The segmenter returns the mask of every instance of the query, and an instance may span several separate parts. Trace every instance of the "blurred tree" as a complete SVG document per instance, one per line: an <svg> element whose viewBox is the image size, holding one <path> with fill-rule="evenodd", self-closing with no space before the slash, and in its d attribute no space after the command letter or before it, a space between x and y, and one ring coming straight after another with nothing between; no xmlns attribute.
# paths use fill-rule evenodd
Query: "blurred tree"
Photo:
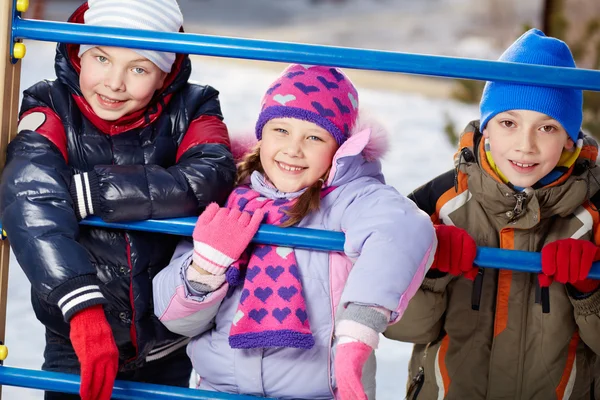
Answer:
<svg viewBox="0 0 600 400"><path fill-rule="evenodd" d="M600 3L596 0L544 0L544 8L542 18L544 33L561 39L568 43L579 68L600 69ZM600 92L584 91L584 118L583 129L597 138L600 138Z"/></svg>
<svg viewBox="0 0 600 400"><path fill-rule="evenodd" d="M567 43L570 47L579 68L600 69L600 0L544 0L541 18L542 29L547 35L559 38ZM600 92L584 91L584 116L583 129L600 140ZM483 89L484 83L480 81L461 80L457 82L452 98L468 103L478 103ZM447 135L452 138L451 132L453 128L448 118L448 122L445 128ZM531 28L531 26L523 26L523 32Z"/></svg>

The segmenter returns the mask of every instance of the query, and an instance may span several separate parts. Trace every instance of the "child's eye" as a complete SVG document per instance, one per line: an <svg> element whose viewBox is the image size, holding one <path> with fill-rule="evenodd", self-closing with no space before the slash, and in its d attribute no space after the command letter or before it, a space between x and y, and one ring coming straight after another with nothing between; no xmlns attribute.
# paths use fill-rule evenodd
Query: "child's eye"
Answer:
<svg viewBox="0 0 600 400"><path fill-rule="evenodd" d="M140 67L136 67L132 69L135 74L142 74L146 73L146 70Z"/></svg>
<svg viewBox="0 0 600 400"><path fill-rule="evenodd" d="M96 56L96 58L99 62L104 64L104 63L108 62L108 59L104 56Z"/></svg>
<svg viewBox="0 0 600 400"><path fill-rule="evenodd" d="M312 135L313 136L309 136L308 139L312 141L321 141L321 142L323 141L320 137Z"/></svg>
<svg viewBox="0 0 600 400"><path fill-rule="evenodd" d="M274 132L275 131L279 133L286 134L288 133L287 130L286 130L282 128L274 128Z"/></svg>
<svg viewBox="0 0 600 400"><path fill-rule="evenodd" d="M557 128L551 125L545 125L540 128L541 130L542 131L546 133L551 133L555 131L556 129Z"/></svg>
<svg viewBox="0 0 600 400"><path fill-rule="evenodd" d="M507 120L502 120L504 121L500 121L500 125L501 125L506 128L511 128L515 126L514 122Z"/></svg>

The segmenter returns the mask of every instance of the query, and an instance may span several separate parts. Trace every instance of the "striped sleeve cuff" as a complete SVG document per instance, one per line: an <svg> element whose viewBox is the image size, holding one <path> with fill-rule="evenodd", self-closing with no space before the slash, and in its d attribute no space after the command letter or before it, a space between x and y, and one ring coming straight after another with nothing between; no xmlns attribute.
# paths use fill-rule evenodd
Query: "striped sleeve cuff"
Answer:
<svg viewBox="0 0 600 400"><path fill-rule="evenodd" d="M73 175L72 181L70 187L70 193L74 203L74 208L78 218L83 219L90 215L99 214L98 206L99 200L99 187L97 174L93 171Z"/></svg>
<svg viewBox="0 0 600 400"><path fill-rule="evenodd" d="M336 336L344 336L349 337L364 343L370 346L374 349L378 348L379 338L379 333L383 332L386 328L390 319L390 311L383 308L350 303L347 308L341 311L336 326Z"/></svg>
<svg viewBox="0 0 600 400"><path fill-rule="evenodd" d="M335 335L340 338L347 337L366 344L372 348L377 350L379 342L379 334L372 329L355 321L347 320L342 320L337 325L335 331Z"/></svg>
<svg viewBox="0 0 600 400"><path fill-rule="evenodd" d="M193 260L195 264L214 275L223 275L226 271L236 260L209 245L205 243L194 240L194 245Z"/></svg>
<svg viewBox="0 0 600 400"><path fill-rule="evenodd" d="M200 273L192 263L186 269L186 276L187 282L192 288L198 292L203 293L212 292L216 290L222 286L226 279L225 275L203 274Z"/></svg>
<svg viewBox="0 0 600 400"><path fill-rule="evenodd" d="M48 299L51 304L57 304L61 311L66 322L69 322L73 315L78 312L94 305L102 304L108 304L100 289L99 280L93 275L84 275L72 279L62 284L51 292Z"/></svg>
<svg viewBox="0 0 600 400"><path fill-rule="evenodd" d="M388 310L383 308L370 306L361 305L353 303L349 303L347 307L342 312L338 318L340 321L345 320L351 320L362 324L374 330L379 333L384 332L389 323L391 312Z"/></svg>

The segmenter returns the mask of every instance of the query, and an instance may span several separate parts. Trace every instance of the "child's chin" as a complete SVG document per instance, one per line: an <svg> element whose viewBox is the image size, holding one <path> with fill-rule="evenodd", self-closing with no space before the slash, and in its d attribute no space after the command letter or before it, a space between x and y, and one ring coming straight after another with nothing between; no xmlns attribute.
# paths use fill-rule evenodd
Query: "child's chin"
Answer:
<svg viewBox="0 0 600 400"><path fill-rule="evenodd" d="M102 109L94 108L92 108L96 115L102 119L106 121L115 121L119 119L122 115L121 114L123 113L112 112L108 112Z"/></svg>
<svg viewBox="0 0 600 400"><path fill-rule="evenodd" d="M525 188L526 187L530 187L534 185L537 181L538 180L528 179L516 179L513 181L510 182L514 185L513 186Z"/></svg>

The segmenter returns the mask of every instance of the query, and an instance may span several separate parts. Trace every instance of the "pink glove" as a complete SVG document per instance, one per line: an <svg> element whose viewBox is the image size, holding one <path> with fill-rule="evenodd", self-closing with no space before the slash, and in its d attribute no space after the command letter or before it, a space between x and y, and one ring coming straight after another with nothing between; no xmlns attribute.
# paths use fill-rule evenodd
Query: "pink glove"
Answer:
<svg viewBox="0 0 600 400"><path fill-rule="evenodd" d="M216 275L222 275L232 263L239 259L257 231L264 216L264 211L258 209L253 214L235 209L220 208L216 203L211 203L199 217L195 226L193 233L194 247L193 262L200 267L209 272Z"/></svg>
<svg viewBox="0 0 600 400"><path fill-rule="evenodd" d="M334 365L335 374L337 385L337 394L336 399L341 400L368 400L362 384L362 379L363 367L373 350L373 348L366 344L359 341L353 341L353 342L338 344L336 350Z"/></svg>

